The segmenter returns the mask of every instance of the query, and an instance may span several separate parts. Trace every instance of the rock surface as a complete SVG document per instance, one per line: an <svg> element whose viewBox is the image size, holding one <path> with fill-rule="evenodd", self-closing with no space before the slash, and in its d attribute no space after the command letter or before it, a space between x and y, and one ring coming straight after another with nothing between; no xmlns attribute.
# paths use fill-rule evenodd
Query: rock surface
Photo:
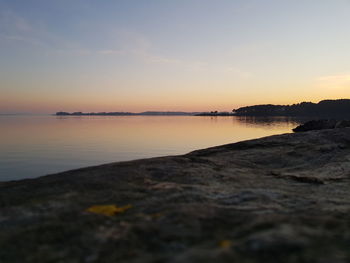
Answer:
<svg viewBox="0 0 350 263"><path fill-rule="evenodd" d="M285 262L350 262L350 128L343 128L273 136L200 150L181 156L173 156L102 165L33 179L0 183L0 262L176 262Z"/></svg>

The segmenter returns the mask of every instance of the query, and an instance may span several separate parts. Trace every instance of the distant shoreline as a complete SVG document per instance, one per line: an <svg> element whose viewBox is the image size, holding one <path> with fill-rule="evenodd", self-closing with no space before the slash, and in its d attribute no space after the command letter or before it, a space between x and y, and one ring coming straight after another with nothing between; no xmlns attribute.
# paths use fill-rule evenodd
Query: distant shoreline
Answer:
<svg viewBox="0 0 350 263"><path fill-rule="evenodd" d="M98 113L92 112L88 113L80 112L75 112L71 113L67 112L58 112L53 115L58 116L237 116L233 113L227 112L175 112L169 111L163 112L151 111L147 111L145 112L136 113L130 112L96 112Z"/></svg>
<svg viewBox="0 0 350 263"><path fill-rule="evenodd" d="M266 104L241 107L237 109L233 109L231 112L225 111L192 112L172 111L147 111L138 113L128 112L92 112L88 113L80 112L74 112L72 113L60 111L55 114L57 116L262 116L266 117L279 116L285 116L302 117L307 116L331 118L332 117L343 117L350 116L350 99L340 99L336 100L323 100L317 103L306 102L290 105L280 105Z"/></svg>
<svg viewBox="0 0 350 263"><path fill-rule="evenodd" d="M164 112L150 111L145 112L136 113L130 112L96 112L98 113L92 112L88 113L80 112L75 112L71 113L67 112L58 112L53 115L60 116L193 116L199 113L195 112L174 112L170 111Z"/></svg>
<svg viewBox="0 0 350 263"><path fill-rule="evenodd" d="M148 111L136 113L132 112L71 112L73 113L60 111L61 112L56 112L55 116L193 116L197 114L199 113L197 112L192 112L172 111Z"/></svg>

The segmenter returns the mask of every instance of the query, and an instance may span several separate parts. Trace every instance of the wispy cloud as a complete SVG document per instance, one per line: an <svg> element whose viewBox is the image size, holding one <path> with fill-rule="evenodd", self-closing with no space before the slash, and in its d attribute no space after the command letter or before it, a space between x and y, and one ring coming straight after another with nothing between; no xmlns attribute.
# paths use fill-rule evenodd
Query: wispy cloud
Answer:
<svg viewBox="0 0 350 263"><path fill-rule="evenodd" d="M25 19L10 10L3 10L1 11L0 12L0 20L1 24L0 28L3 30L8 31L27 32L29 32L33 31L32 25Z"/></svg>
<svg viewBox="0 0 350 263"><path fill-rule="evenodd" d="M339 89L350 88L350 74L334 74L336 75L332 75L322 76L316 79L316 83L317 87L329 89Z"/></svg>
<svg viewBox="0 0 350 263"><path fill-rule="evenodd" d="M48 53L48 52L57 53L65 53L82 55L83 54L90 54L91 52L77 43L69 40L58 35L47 29L45 25L41 22L35 21L30 21L10 10L6 10L4 11L0 11L0 42L6 41L7 42L12 42L21 44L35 46L41 48L43 52Z"/></svg>
<svg viewBox="0 0 350 263"><path fill-rule="evenodd" d="M44 41L40 40L36 35L36 33L32 25L26 20L24 18L9 10L0 11L0 41L20 42L20 43L33 45L34 46L46 47L47 46Z"/></svg>
<svg viewBox="0 0 350 263"><path fill-rule="evenodd" d="M26 36L16 35L6 35L0 34L0 39L7 40L5 41L10 41L26 43L34 46L38 46L47 48L48 46L46 43L38 39Z"/></svg>
<svg viewBox="0 0 350 263"><path fill-rule="evenodd" d="M100 50L97 50L96 52L97 54L106 55L125 55L126 53L126 51L125 50L109 49L104 49Z"/></svg>
<svg viewBox="0 0 350 263"><path fill-rule="evenodd" d="M216 72L227 73L236 78L250 78L251 74L242 70L235 66L213 63L200 59L194 59L180 58L167 54L162 54L157 46L148 38L142 34L126 29L110 29L100 35L101 40L94 43L94 47L86 43L79 43L55 33L55 31L47 28L43 22L31 21L11 11L0 11L0 41L6 41L19 43L25 45L29 45L37 47L47 54L53 54L79 56L102 56L111 58L120 56L127 57L138 60L142 63L153 65L161 65L175 67L178 69L190 72L206 72L211 73Z"/></svg>
<svg viewBox="0 0 350 263"><path fill-rule="evenodd" d="M154 46L152 42L147 38L143 35L131 31L125 30L118 30L114 32L115 36L114 37L116 45L105 49L99 49L94 52L99 55L122 56L129 56L137 59L145 63L154 64L164 64L181 65L187 62L180 59L171 57L163 56L158 54L154 50Z"/></svg>
<svg viewBox="0 0 350 263"><path fill-rule="evenodd" d="M140 50L130 50L129 53L130 54L137 57L147 63L156 64L179 64L183 63L183 61L175 58L171 58L154 54L149 50L147 49L141 50L143 49L138 49Z"/></svg>
<svg viewBox="0 0 350 263"><path fill-rule="evenodd" d="M230 67L226 68L227 69L225 70L229 73L241 78L248 79L246 78L250 78L254 75L250 72L244 71L238 68L234 67Z"/></svg>

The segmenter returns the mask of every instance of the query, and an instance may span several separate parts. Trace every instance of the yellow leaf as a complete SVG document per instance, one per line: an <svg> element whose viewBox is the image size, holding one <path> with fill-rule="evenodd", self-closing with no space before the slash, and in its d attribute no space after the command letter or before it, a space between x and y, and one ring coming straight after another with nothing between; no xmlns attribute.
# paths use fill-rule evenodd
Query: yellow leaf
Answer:
<svg viewBox="0 0 350 263"><path fill-rule="evenodd" d="M219 242L219 246L222 248L230 248L232 245L232 241L228 240L223 240Z"/></svg>
<svg viewBox="0 0 350 263"><path fill-rule="evenodd" d="M150 215L152 219L157 219L163 216L163 214L161 213L155 213Z"/></svg>
<svg viewBox="0 0 350 263"><path fill-rule="evenodd" d="M102 214L108 216L112 216L119 213L122 213L131 208L132 208L132 205L128 205L120 207L119 207L115 205L95 205L90 207L85 211L92 213L98 214Z"/></svg>

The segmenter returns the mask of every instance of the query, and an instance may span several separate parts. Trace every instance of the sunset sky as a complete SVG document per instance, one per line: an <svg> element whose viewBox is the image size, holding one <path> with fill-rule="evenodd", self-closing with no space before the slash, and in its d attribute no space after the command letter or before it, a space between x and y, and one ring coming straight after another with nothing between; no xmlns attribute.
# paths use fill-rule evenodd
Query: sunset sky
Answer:
<svg viewBox="0 0 350 263"><path fill-rule="evenodd" d="M154 0L0 0L0 113L53 113L57 111L122 111L171 110L193 111L230 110L240 106L269 103L284 104L350 97L350 1L344 0Z"/></svg>

